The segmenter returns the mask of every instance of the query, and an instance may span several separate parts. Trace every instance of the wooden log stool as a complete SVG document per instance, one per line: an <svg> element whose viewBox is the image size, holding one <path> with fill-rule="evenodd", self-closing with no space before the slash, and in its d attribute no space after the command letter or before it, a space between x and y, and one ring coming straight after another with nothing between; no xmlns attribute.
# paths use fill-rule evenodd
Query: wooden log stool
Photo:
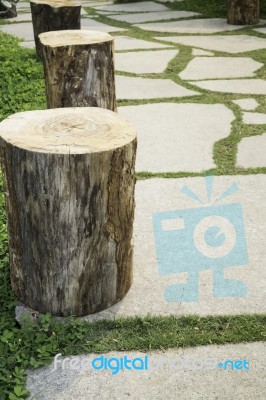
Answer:
<svg viewBox="0 0 266 400"><path fill-rule="evenodd" d="M40 41L42 47L45 77L47 104L48 108L73 107L79 107L86 106L106 108L112 111L116 110L115 78L114 63L114 50L113 37L106 33L84 30L66 30L68 31L50 32L39 35Z"/></svg>
<svg viewBox="0 0 266 400"><path fill-rule="evenodd" d="M80 23L81 3L80 1L72 0L30 0L33 28L37 55L41 60L42 56L42 53L39 40L38 35L44 32L65 30L68 29L80 29L81 27Z"/></svg>
<svg viewBox="0 0 266 400"><path fill-rule="evenodd" d="M227 20L228 24L235 25L251 25L258 24L260 19L260 4L259 0L228 0L228 9Z"/></svg>
<svg viewBox="0 0 266 400"><path fill-rule="evenodd" d="M134 199L135 177L134 172L136 149L136 135L134 127L123 118L108 110L83 107L24 112L13 115L0 123L0 152L5 181L12 289L22 303L36 311L61 316L75 315L80 316L98 312L111 306L123 298L130 288L132 281L132 257L133 253L132 236L135 203Z"/></svg>

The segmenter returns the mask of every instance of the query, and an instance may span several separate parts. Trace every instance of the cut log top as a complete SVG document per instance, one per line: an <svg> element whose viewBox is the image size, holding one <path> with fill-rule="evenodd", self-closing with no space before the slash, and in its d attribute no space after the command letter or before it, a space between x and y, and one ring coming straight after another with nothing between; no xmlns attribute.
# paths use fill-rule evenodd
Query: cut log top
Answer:
<svg viewBox="0 0 266 400"><path fill-rule="evenodd" d="M133 141L136 137L135 128L128 121L109 110L93 107L85 107L79 108L72 107L37 111L29 111L15 114L0 123L0 137L5 141L17 147L31 151L43 153L76 154L81 154L107 151L121 147Z"/></svg>
<svg viewBox="0 0 266 400"><path fill-rule="evenodd" d="M80 30L62 30L60 31L56 31L46 32L39 35L39 39L44 46L57 47L61 46L82 45L107 42L114 40L112 36L106 33L96 31Z"/></svg>
<svg viewBox="0 0 266 400"><path fill-rule="evenodd" d="M66 7L76 7L81 6L81 1L71 0L30 0L30 3L40 4L44 4L49 5L53 8Z"/></svg>

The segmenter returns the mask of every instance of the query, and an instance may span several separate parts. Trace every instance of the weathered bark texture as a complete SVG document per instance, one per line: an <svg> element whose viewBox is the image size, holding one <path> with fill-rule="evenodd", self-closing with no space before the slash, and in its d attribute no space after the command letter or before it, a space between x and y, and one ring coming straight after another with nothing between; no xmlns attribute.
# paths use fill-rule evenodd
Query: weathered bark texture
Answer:
<svg viewBox="0 0 266 400"><path fill-rule="evenodd" d="M30 0L33 28L37 55L41 60L42 56L42 52L38 35L45 32L53 31L57 31L70 29L79 30L80 28L80 18L81 6L80 2L73 0Z"/></svg>
<svg viewBox="0 0 266 400"><path fill-rule="evenodd" d="M228 0L228 14L227 23L234 25L253 25L259 23L259 0Z"/></svg>
<svg viewBox="0 0 266 400"><path fill-rule="evenodd" d="M88 106L105 108L115 112L116 108L115 80L114 61L114 52L113 37L105 33L84 30L78 31L73 31L50 32L39 36L41 44L43 48L43 57L45 76L47 104L48 108L76 107Z"/></svg>
<svg viewBox="0 0 266 400"><path fill-rule="evenodd" d="M100 311L109 307L123 298L131 286L132 280L132 257L133 253L132 234L135 202L134 197L135 180L134 171L136 148L136 136L134 127L115 113L98 108L64 108L55 110L33 111L16 114L0 123L1 162L5 177L12 288L22 303L41 313L50 312L54 315L63 316L75 315L80 316Z"/></svg>

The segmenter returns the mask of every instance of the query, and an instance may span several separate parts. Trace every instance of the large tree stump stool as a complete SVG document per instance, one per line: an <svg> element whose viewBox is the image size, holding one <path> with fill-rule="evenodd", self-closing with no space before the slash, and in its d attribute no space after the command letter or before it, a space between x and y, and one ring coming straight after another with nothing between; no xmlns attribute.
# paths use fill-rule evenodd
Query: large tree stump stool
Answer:
<svg viewBox="0 0 266 400"><path fill-rule="evenodd" d="M259 0L228 0L228 10L227 23L234 25L251 25L258 24L259 22L260 9L259 4Z"/></svg>
<svg viewBox="0 0 266 400"><path fill-rule="evenodd" d="M116 110L115 78L114 63L114 52L113 37L108 34L100 32L83 30L79 31L71 30L66 31L44 33L39 36L41 44L43 48L43 57L46 87L47 104L48 108L70 107L79 107L86 106L106 108L112 111Z"/></svg>
<svg viewBox="0 0 266 400"><path fill-rule="evenodd" d="M132 282L132 255L133 251L132 238L134 207L136 136L134 127L124 119L111 111L98 108L65 108L53 110L33 111L16 114L0 123L1 162L5 177L12 288L22 303L31 308L42 313L49 312L57 316L85 315L105 309L122 299L128 291Z"/></svg>
<svg viewBox="0 0 266 400"><path fill-rule="evenodd" d="M74 0L30 0L33 27L37 56L42 59L42 53L39 40L38 35L45 32L53 31L57 31L69 29L75 29L79 30L81 26L80 24L81 2Z"/></svg>

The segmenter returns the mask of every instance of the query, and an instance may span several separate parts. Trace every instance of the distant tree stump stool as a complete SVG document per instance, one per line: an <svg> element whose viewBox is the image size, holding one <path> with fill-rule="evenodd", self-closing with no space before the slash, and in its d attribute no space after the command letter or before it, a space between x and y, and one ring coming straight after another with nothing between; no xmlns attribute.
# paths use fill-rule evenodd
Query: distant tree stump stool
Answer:
<svg viewBox="0 0 266 400"><path fill-rule="evenodd" d="M3 18L5 19L8 18L13 18L17 16L17 13L16 4L15 0L12 2L14 3L6 3L4 4L0 3L0 21L2 17Z"/></svg>
<svg viewBox="0 0 266 400"><path fill-rule="evenodd" d="M114 65L114 52L113 37L108 34L100 32L84 30L78 31L65 31L44 33L39 36L41 44L43 48L43 57L46 87L47 108L73 107L78 107L87 106L105 108L116 112L115 76Z"/></svg>
<svg viewBox="0 0 266 400"><path fill-rule="evenodd" d="M228 13L227 20L228 24L237 25L253 25L259 23L260 9L259 4L259 0L228 0Z"/></svg>
<svg viewBox="0 0 266 400"><path fill-rule="evenodd" d="M135 202L134 197L135 179L134 172L136 149L136 135L134 127L123 118L110 111L97 108L64 108L55 110L32 111L15 114L0 123L0 135L1 162L5 177L12 289L23 304L42 313L49 312L54 315L63 316L75 315L80 316L98 312L111 306L123 298L130 288L132 281L132 234Z"/></svg>
<svg viewBox="0 0 266 400"><path fill-rule="evenodd" d="M41 60L42 56L42 53L39 40L38 35L45 32L62 30L71 29L71 30L75 29L79 30L81 26L80 24L81 2L73 0L30 0L33 28L37 55Z"/></svg>

